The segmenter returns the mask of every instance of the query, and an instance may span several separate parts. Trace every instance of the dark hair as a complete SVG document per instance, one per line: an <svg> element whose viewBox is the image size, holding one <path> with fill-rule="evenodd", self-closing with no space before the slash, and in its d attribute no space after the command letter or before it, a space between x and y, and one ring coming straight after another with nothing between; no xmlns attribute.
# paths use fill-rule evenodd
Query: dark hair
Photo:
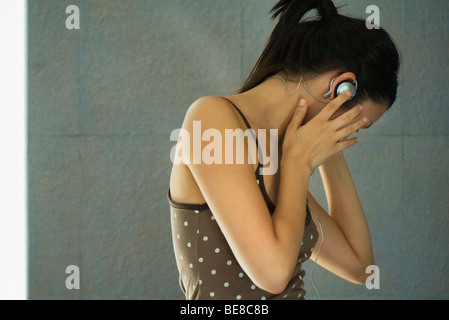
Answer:
<svg viewBox="0 0 449 320"><path fill-rule="evenodd" d="M243 93L259 85L269 77L281 72L288 76L297 76L302 75L304 79L332 71L341 72L353 72L357 77L359 87L357 94L350 104L351 106L369 99L378 103L389 103L389 108L395 102L397 94L400 59L398 51L390 35L383 28L368 30L365 20L340 15L332 0L280 0L271 11L273 20L279 17L279 21L274 29L262 54L249 76L238 92ZM311 20L305 18L306 14L313 9L317 9L319 18Z"/></svg>

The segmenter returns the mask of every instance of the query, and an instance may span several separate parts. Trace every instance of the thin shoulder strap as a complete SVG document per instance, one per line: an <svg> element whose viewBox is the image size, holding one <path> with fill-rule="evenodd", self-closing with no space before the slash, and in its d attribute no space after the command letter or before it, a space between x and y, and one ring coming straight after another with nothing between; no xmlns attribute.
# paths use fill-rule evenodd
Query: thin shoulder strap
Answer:
<svg viewBox="0 0 449 320"><path fill-rule="evenodd" d="M252 130L251 126L246 118L239 108L230 100L226 98L223 97L223 99L224 99L230 103L238 112L241 116L248 128Z"/></svg>
<svg viewBox="0 0 449 320"><path fill-rule="evenodd" d="M223 97L223 99L224 99L230 103L238 112L240 114L246 125L250 131L255 140L259 155L260 159L263 159L263 155L260 149L260 147L257 136L255 132L252 128L248 121L244 115L241 111L232 101L228 99ZM260 164L263 162L259 161L259 169L262 165ZM259 171L259 170L257 170L257 175Z"/></svg>
<svg viewBox="0 0 449 320"><path fill-rule="evenodd" d="M267 193L263 177L260 173L260 171L263 167L262 162L259 161L258 169L256 171L256 177L258 181L261 190L270 212L273 214L276 207ZM254 131L246 118L239 108L230 100L226 98L221 97L230 103L238 112L241 116L247 126L250 130L256 141L256 145L258 146L260 160L263 158L263 153L261 152L257 137ZM306 226L308 225L311 220L311 214L309 209L308 200L307 198L307 202L306 211L307 211Z"/></svg>
<svg viewBox="0 0 449 320"><path fill-rule="evenodd" d="M256 171L256 177L264 198L266 202L271 213L273 213L275 208L275 206L271 200L266 190L264 181L263 177L260 173L260 171L263 167L262 161L259 161L258 168ZM259 160L263 158L263 154L261 150L260 151L260 147L257 136L246 118L239 108L231 101L228 99L223 97L223 99L224 99L230 103L238 112L241 116L253 136L255 140L259 155Z"/></svg>

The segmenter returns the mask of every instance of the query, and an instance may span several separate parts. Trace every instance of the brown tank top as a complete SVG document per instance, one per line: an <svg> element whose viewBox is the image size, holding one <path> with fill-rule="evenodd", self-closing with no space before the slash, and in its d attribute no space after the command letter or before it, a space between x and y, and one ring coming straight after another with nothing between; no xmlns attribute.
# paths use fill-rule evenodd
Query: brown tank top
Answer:
<svg viewBox="0 0 449 320"><path fill-rule="evenodd" d="M304 278L305 272L302 268L303 261L308 260L318 239L318 231L311 217L310 210L306 208L307 214L303 239L297 263L289 283L283 293L275 295L258 288L239 265L216 220L207 203L200 205L185 204L174 202L168 189L168 199L171 210L171 222L174 251L179 274L180 287L188 300L254 300L277 299L300 300L305 299ZM255 176L270 213L274 214L275 206L269 197L265 189L263 177L259 172L262 165L260 163ZM242 117L249 129L251 129L249 123L241 111L231 101L226 99L232 104Z"/></svg>

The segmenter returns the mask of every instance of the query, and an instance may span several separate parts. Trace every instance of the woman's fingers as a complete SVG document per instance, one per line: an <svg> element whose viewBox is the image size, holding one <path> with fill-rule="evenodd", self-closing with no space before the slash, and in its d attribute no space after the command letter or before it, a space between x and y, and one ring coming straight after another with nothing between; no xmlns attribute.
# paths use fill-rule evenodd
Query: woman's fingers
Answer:
<svg viewBox="0 0 449 320"><path fill-rule="evenodd" d="M343 140L337 143L337 151L335 152L339 152L349 148L355 145L359 142L359 139L356 137L346 140Z"/></svg>
<svg viewBox="0 0 449 320"><path fill-rule="evenodd" d="M364 118L360 120L351 125L348 126L338 131L337 139L340 140L353 134L358 130L362 128L366 125L368 119Z"/></svg>
<svg viewBox="0 0 449 320"><path fill-rule="evenodd" d="M329 120L342 105L348 101L351 97L351 93L350 92L346 92L338 96L325 107L323 109L320 113L320 114L325 120Z"/></svg>
<svg viewBox="0 0 449 320"><path fill-rule="evenodd" d="M345 127L355 119L362 114L362 108L361 106L357 106L340 116L336 119L333 120L334 125L335 123L335 128L338 130Z"/></svg>
<svg viewBox="0 0 449 320"><path fill-rule="evenodd" d="M307 112L307 103L305 99L301 99L298 106L288 127L287 130L296 130L300 127L303 122Z"/></svg>
<svg viewBox="0 0 449 320"><path fill-rule="evenodd" d="M343 94L335 99L330 103L313 119L306 125L302 127L308 108L306 100L302 99L297 107L287 128L283 146L285 154L305 161L312 169L318 166L335 153L344 150L353 146L358 143L358 138L346 139L355 132L366 125L366 118L359 120L362 112L361 107L356 107L334 119L330 120L333 116L345 102L349 100L350 96Z"/></svg>
<svg viewBox="0 0 449 320"><path fill-rule="evenodd" d="M337 150L342 151L356 145L360 140L356 137L349 139L347 138L365 126L368 121L366 117L364 117L353 123L352 122L361 115L362 111L362 106L357 106L352 109L339 117L333 121L337 129L337 134L336 138L337 142Z"/></svg>

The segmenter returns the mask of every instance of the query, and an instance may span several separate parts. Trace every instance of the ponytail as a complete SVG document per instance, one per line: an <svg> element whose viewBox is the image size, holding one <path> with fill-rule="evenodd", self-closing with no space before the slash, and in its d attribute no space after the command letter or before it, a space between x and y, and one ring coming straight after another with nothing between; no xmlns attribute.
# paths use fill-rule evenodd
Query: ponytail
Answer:
<svg viewBox="0 0 449 320"><path fill-rule="evenodd" d="M382 29L367 30L364 20L357 19L340 15L332 0L280 0L271 11L273 20L279 19L259 59L239 91L241 93L248 91L265 81L269 77L281 72L288 77L311 77L332 71L340 73L351 72L356 74L359 87L357 95L353 100L352 105L369 99L378 103L388 102L390 107L396 100L400 62L399 54L393 41L387 32ZM318 16L314 19L304 19L311 10L316 10Z"/></svg>
<svg viewBox="0 0 449 320"><path fill-rule="evenodd" d="M281 21L286 22L286 25L292 25L299 22L309 11L313 9L317 9L320 16L324 19L329 17L338 15L338 11L334 4L331 0L305 0L301 1L287 0L281 0L275 5L271 11L272 15L272 19L276 19L279 15Z"/></svg>

